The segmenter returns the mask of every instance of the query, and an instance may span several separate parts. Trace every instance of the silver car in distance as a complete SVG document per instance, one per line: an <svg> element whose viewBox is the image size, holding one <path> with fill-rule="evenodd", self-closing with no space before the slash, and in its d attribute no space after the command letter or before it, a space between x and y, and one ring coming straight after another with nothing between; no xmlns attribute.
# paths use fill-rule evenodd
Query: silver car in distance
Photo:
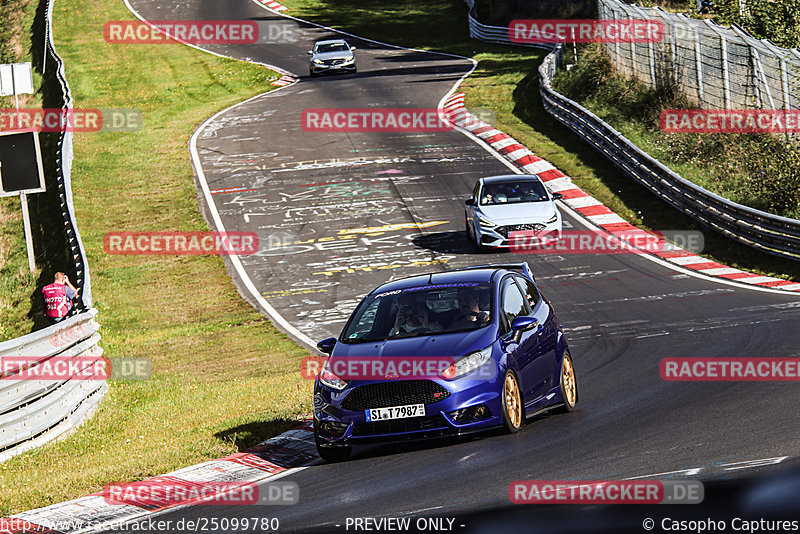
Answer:
<svg viewBox="0 0 800 534"><path fill-rule="evenodd" d="M329 72L357 72L356 59L354 54L355 46L350 46L344 39L334 39L316 42L313 49L307 52L310 56L310 74L312 77L318 74Z"/></svg>
<svg viewBox="0 0 800 534"><path fill-rule="evenodd" d="M465 202L465 219L467 238L473 242L478 250L490 247L510 247L509 234L516 231L531 231L545 239L560 239L562 232L562 216L554 201L563 197L560 193L550 194L539 177L535 175L503 175L479 179L474 188L472 196Z"/></svg>

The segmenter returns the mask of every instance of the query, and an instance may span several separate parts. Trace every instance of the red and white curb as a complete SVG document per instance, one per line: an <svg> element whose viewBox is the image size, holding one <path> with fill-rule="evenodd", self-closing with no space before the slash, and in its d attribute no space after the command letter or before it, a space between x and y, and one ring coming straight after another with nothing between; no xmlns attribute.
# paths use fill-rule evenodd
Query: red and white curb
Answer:
<svg viewBox="0 0 800 534"><path fill-rule="evenodd" d="M445 116L454 125L467 131L484 141L496 151L519 168L529 173L538 175L551 191L561 193L566 204L593 224L613 234L624 234L629 237L641 233L651 234L634 226L594 198L573 184L571 179L556 168L551 163L536 156L526 147L508 135L470 114L464 106L464 93L456 93L446 100L443 106ZM759 275L723 265L659 239L660 251L652 254L668 262L704 275L785 291L800 292L800 283Z"/></svg>
<svg viewBox="0 0 800 534"><path fill-rule="evenodd" d="M285 73L281 78L271 83L272 86L285 86L290 85L299 80Z"/></svg>
<svg viewBox="0 0 800 534"><path fill-rule="evenodd" d="M274 11L279 12L289 9L278 2L271 0L258 0L258 2L262 4L268 8Z"/></svg>
<svg viewBox="0 0 800 534"><path fill-rule="evenodd" d="M291 469L305 466L318 459L310 419L298 426L243 452L181 469L144 480L155 482L166 482L191 489L213 482L261 482ZM185 501L167 500L142 502L138 505L111 502L101 492L39 509L23 512L0 520L0 532L9 534L78 533L104 529L130 521L140 519L155 512L193 503Z"/></svg>

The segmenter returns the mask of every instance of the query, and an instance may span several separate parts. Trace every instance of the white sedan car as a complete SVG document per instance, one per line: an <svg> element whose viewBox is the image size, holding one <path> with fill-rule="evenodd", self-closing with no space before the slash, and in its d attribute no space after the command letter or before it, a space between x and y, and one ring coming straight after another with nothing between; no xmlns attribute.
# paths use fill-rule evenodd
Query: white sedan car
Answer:
<svg viewBox="0 0 800 534"><path fill-rule="evenodd" d="M307 52L310 57L310 74L313 76L325 72L357 72L356 59L353 51L357 47L351 46L343 39L333 39L316 42L313 49Z"/></svg>
<svg viewBox="0 0 800 534"><path fill-rule="evenodd" d="M560 193L550 194L539 177L535 175L504 175L479 179L473 190L472 197L466 200L465 205L466 231L468 239L474 242L479 250L485 247L509 247L509 233L516 231L532 231L543 239L560 239L562 231L562 216L554 201L563 197Z"/></svg>

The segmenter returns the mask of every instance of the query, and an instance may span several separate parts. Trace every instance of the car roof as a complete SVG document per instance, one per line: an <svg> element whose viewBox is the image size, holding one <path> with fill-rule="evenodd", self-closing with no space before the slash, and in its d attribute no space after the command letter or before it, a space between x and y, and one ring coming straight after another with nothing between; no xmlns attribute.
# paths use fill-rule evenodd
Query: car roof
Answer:
<svg viewBox="0 0 800 534"><path fill-rule="evenodd" d="M347 44L347 42L343 39L333 39L329 40L324 40L315 42L315 45L326 44Z"/></svg>
<svg viewBox="0 0 800 534"><path fill-rule="evenodd" d="M519 175L513 174L511 175L506 175L487 177L481 178L484 184L497 183L495 182L518 181L537 181L541 182L541 179L536 175Z"/></svg>
<svg viewBox="0 0 800 534"><path fill-rule="evenodd" d="M430 285L455 284L462 283L491 283L496 272L506 270L501 267L487 267L479 268L465 269L419 275L388 282L377 287L369 294L376 294L415 287Z"/></svg>

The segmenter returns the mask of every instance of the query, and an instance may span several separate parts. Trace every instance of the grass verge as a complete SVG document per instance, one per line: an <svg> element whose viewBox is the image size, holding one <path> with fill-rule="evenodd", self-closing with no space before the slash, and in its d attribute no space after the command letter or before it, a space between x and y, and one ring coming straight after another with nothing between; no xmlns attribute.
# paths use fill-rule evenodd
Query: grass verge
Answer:
<svg viewBox="0 0 800 534"><path fill-rule="evenodd" d="M277 74L261 67L220 58L180 45L110 45L102 40L105 21L133 19L122 3L112 0L56 0L54 16L56 46L64 61L77 108L135 108L143 111L145 127L136 133L89 133L76 135L73 183L77 220L87 252L106 356L149 357L155 370L150 380L113 382L96 415L75 433L63 440L19 456L0 465L0 515L6 515L99 491L106 483L139 479L242 450L291 426L298 415L310 413L311 383L302 379L296 369L306 352L291 341L240 298L219 257L109 256L103 252L103 236L107 231L168 230L203 230L208 228L199 212L186 143L199 124L217 111L268 89Z"/></svg>
<svg viewBox="0 0 800 534"><path fill-rule="evenodd" d="M539 93L538 66L546 53L521 47L500 46L470 39L467 23L467 9L463 0L408 0L401 4L375 0L281 0L289 9L287 14L363 36L398 45L453 53L471 57L479 61L478 68L459 86L466 94L465 103L468 108L489 108L495 112L496 127L520 141L538 156L546 159L572 178L577 185L635 225L652 230L702 230L706 239L704 255L715 261L761 274L800 280L800 266L795 262L756 251L697 226L692 220L673 209L627 176L544 110Z"/></svg>
<svg viewBox="0 0 800 534"><path fill-rule="evenodd" d="M29 270L19 197L0 197L0 342L31 332L34 323L30 316L31 308L31 296L36 291L39 272ZM0 3L0 64L29 61L30 55L25 46L23 28L30 27L35 13L36 2L30 0L10 0ZM31 95L21 95L19 99L20 107L36 105L36 97ZM14 96L0 97L0 109L14 108Z"/></svg>

